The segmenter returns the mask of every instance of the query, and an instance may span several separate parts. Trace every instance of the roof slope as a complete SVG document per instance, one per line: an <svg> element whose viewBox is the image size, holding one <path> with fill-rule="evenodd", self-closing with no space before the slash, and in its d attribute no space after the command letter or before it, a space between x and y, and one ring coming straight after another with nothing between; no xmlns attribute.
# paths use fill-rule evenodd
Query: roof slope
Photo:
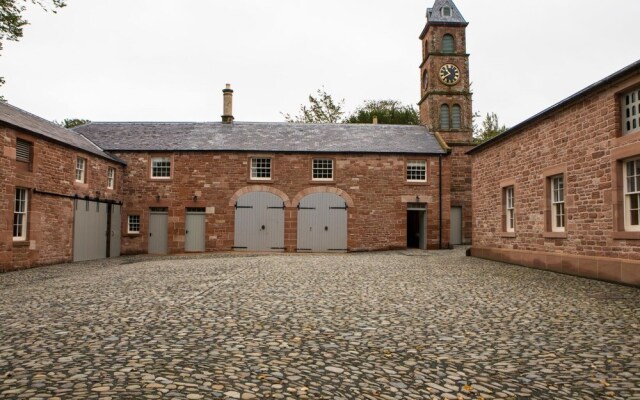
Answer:
<svg viewBox="0 0 640 400"><path fill-rule="evenodd" d="M436 0L432 8L428 8L427 13L427 19L429 23L442 23L463 24L467 24L467 22L462 15L456 6L453 0ZM450 16L444 16L441 11L443 7L450 7L452 11Z"/></svg>
<svg viewBox="0 0 640 400"><path fill-rule="evenodd" d="M576 101L582 100L586 96L618 80L634 74L640 73L640 59L630 65L587 87L565 99L540 112L500 134L468 151L467 154L472 154L477 153L503 140L507 139L511 136L521 132L527 127L535 122L548 116L560 109Z"/></svg>
<svg viewBox="0 0 640 400"><path fill-rule="evenodd" d="M78 133L60 126L42 118L4 102L0 102L0 121L28 131L56 142L82 150L119 163L123 163L122 161L106 153L96 145L89 140Z"/></svg>
<svg viewBox="0 0 640 400"><path fill-rule="evenodd" d="M340 152L359 153L446 154L437 140L424 126L356 124L305 124L283 123L258 123L236 122L228 125L216 122L203 123L105 122L94 122L74 128L105 150L118 151L247 151L336 153Z"/></svg>

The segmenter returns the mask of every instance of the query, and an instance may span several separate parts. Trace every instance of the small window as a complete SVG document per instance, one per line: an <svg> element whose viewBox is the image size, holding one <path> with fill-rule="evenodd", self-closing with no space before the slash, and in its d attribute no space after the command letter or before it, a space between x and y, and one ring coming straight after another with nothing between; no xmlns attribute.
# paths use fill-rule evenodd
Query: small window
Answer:
<svg viewBox="0 0 640 400"><path fill-rule="evenodd" d="M333 180L333 160L329 159L313 159L312 175L312 179L315 180L325 181L329 181Z"/></svg>
<svg viewBox="0 0 640 400"><path fill-rule="evenodd" d="M625 218L625 230L630 231L640 231L640 159L636 159L625 162L624 175Z"/></svg>
<svg viewBox="0 0 640 400"><path fill-rule="evenodd" d="M16 188L14 212L13 229L13 241L23 241L27 239L27 223L28 201L28 193L27 189L20 188Z"/></svg>
<svg viewBox="0 0 640 400"><path fill-rule="evenodd" d="M115 185L115 175L116 171L115 168L110 167L108 168L107 187L109 189L114 189Z"/></svg>
<svg viewBox="0 0 640 400"><path fill-rule="evenodd" d="M423 74L423 89L425 92L428 88L428 72L425 70Z"/></svg>
<svg viewBox="0 0 640 400"><path fill-rule="evenodd" d="M133 234L139 234L141 225L140 222L140 216L138 215L129 215L128 218L128 233Z"/></svg>
<svg viewBox="0 0 640 400"><path fill-rule="evenodd" d="M445 34L443 37L442 42L442 52L445 53L449 54L455 52L455 41L453 36L449 34Z"/></svg>
<svg viewBox="0 0 640 400"><path fill-rule="evenodd" d="M640 90L636 89L636 90L623 94L621 99L622 109L622 121L623 125L622 129L622 133L626 135L631 133L640 132Z"/></svg>
<svg viewBox="0 0 640 400"><path fill-rule="evenodd" d="M446 6L441 9L441 15L444 17L449 17L452 15L452 11L451 7Z"/></svg>
<svg viewBox="0 0 640 400"><path fill-rule="evenodd" d="M451 125L452 129L456 129L457 130L461 129L461 108L458 104L452 106L451 113L451 120L452 118Z"/></svg>
<svg viewBox="0 0 640 400"><path fill-rule="evenodd" d="M171 179L171 159L168 157L156 157L152 158L151 173L151 178L160 179Z"/></svg>
<svg viewBox="0 0 640 400"><path fill-rule="evenodd" d="M75 178L76 182L86 183L86 159L79 157L77 158L76 167L76 174Z"/></svg>
<svg viewBox="0 0 640 400"><path fill-rule="evenodd" d="M505 228L506 232L515 232L515 193L513 185L508 187L504 188L505 205Z"/></svg>
<svg viewBox="0 0 640 400"><path fill-rule="evenodd" d="M407 182L427 182L426 175L426 161L421 160L419 161L407 161Z"/></svg>
<svg viewBox="0 0 640 400"><path fill-rule="evenodd" d="M553 232L565 232L565 205L564 182L564 176L560 175L561 176L551 177L551 226Z"/></svg>
<svg viewBox="0 0 640 400"><path fill-rule="evenodd" d="M31 163L32 151L32 143L19 139L17 139L16 148L16 160L22 162L27 163Z"/></svg>
<svg viewBox="0 0 640 400"><path fill-rule="evenodd" d="M450 125L449 106L445 104L442 104L440 108L440 129L445 130L446 130L450 129Z"/></svg>
<svg viewBox="0 0 640 400"><path fill-rule="evenodd" d="M272 175L271 174L271 158L251 158L251 179L258 180L270 180Z"/></svg>

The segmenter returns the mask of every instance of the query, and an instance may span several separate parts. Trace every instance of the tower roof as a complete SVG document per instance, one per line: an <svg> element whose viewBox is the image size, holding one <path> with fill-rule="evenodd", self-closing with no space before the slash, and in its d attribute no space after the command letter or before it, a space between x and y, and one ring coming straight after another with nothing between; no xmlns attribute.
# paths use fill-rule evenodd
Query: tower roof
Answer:
<svg viewBox="0 0 640 400"><path fill-rule="evenodd" d="M429 24L467 24L467 22L462 15L452 0L436 0L432 8L427 8L427 20Z"/></svg>

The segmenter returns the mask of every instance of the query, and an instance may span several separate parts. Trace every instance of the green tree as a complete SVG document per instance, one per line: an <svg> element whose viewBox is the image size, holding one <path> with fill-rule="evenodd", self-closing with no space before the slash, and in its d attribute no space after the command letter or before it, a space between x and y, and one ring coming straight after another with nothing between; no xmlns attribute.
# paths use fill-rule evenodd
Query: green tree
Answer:
<svg viewBox="0 0 640 400"><path fill-rule="evenodd" d="M281 113L287 122L294 123L340 123L344 114L343 108L344 104L344 100L334 101L331 95L327 93L324 87L317 90L317 96L309 95L309 105L301 105L299 114L295 116L288 114Z"/></svg>
<svg viewBox="0 0 640 400"><path fill-rule="evenodd" d="M360 123L369 124L373 122L373 118L377 116L379 124L414 125L420 125L419 112L415 106L405 105L396 100L368 100L346 119L346 123Z"/></svg>
<svg viewBox="0 0 640 400"><path fill-rule="evenodd" d="M23 35L23 28L29 23L23 17L23 13L26 9L28 4L36 5L47 11L49 10L56 14L56 9L61 8L66 6L66 0L0 0L0 52L3 48L3 43L5 40L18 41ZM0 77L0 86L2 86L5 82L3 77ZM0 101L5 101L4 97L0 96Z"/></svg>
<svg viewBox="0 0 640 400"><path fill-rule="evenodd" d="M508 129L504 124L500 125L498 116L494 113L487 113L484 120L482 122L482 128L479 128L474 122L474 140L477 144L481 144L502 133ZM474 118L479 117L478 113L474 114Z"/></svg>
<svg viewBox="0 0 640 400"><path fill-rule="evenodd" d="M53 122L68 129L74 128L74 127L86 124L91 122L90 120L84 119L78 119L72 118L70 119L64 119L62 122L54 121Z"/></svg>

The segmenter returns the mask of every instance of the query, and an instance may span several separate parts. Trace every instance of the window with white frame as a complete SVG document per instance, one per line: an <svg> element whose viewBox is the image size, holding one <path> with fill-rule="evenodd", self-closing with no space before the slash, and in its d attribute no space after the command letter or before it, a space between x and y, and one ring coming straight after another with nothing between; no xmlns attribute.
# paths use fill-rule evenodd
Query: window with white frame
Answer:
<svg viewBox="0 0 640 400"><path fill-rule="evenodd" d="M625 182L624 186L625 202L625 231L640 231L640 158L638 159L630 160L625 162L624 174Z"/></svg>
<svg viewBox="0 0 640 400"><path fill-rule="evenodd" d="M155 157L151 159L151 178L160 179L171 179L171 159L168 157Z"/></svg>
<svg viewBox="0 0 640 400"><path fill-rule="evenodd" d="M312 169L312 179L322 181L329 181L333 180L333 160L329 159L314 159Z"/></svg>
<svg viewBox="0 0 640 400"><path fill-rule="evenodd" d="M250 173L251 179L258 180L270 180L272 175L271 170L271 158L251 158L251 171Z"/></svg>
<svg viewBox="0 0 640 400"><path fill-rule="evenodd" d="M515 232L515 192L513 186L509 186L504 189L505 193L505 221L506 223L505 228L507 232Z"/></svg>
<svg viewBox="0 0 640 400"><path fill-rule="evenodd" d="M131 234L136 234L140 233L140 229L141 225L140 220L140 216L138 215L129 215L128 218L128 233Z"/></svg>
<svg viewBox="0 0 640 400"><path fill-rule="evenodd" d="M551 177L551 227L553 232L565 232L565 207L564 184L564 175Z"/></svg>
<svg viewBox="0 0 640 400"><path fill-rule="evenodd" d="M76 173L75 178L76 182L86 183L86 159L79 157L77 158L76 167Z"/></svg>
<svg viewBox="0 0 640 400"><path fill-rule="evenodd" d="M110 167L108 168L107 187L109 189L114 189L115 185L115 175L116 171L115 168Z"/></svg>
<svg viewBox="0 0 640 400"><path fill-rule="evenodd" d="M622 111L622 133L625 134L640 132L640 89L634 89L633 91L623 94L621 99Z"/></svg>
<svg viewBox="0 0 640 400"><path fill-rule="evenodd" d="M441 9L441 15L445 17L450 17L452 14L451 7L446 6Z"/></svg>
<svg viewBox="0 0 640 400"><path fill-rule="evenodd" d="M426 173L426 161L422 160L415 160L413 161L407 161L406 176L408 182L427 182Z"/></svg>
<svg viewBox="0 0 640 400"><path fill-rule="evenodd" d="M27 239L27 224L28 202L28 193L27 189L20 188L16 188L14 212L13 227L13 241L23 241Z"/></svg>

